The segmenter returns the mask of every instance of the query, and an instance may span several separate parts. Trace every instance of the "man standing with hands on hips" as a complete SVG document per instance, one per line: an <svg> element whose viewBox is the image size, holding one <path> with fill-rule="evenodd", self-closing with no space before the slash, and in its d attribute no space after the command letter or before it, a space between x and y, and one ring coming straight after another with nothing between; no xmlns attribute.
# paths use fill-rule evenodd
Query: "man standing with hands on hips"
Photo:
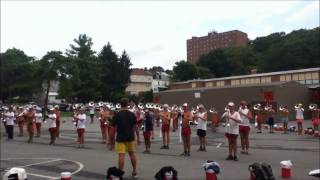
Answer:
<svg viewBox="0 0 320 180"><path fill-rule="evenodd" d="M117 135L116 136L116 151L118 154L118 168L122 170L124 169L124 167L125 153L128 152L129 154L133 169L132 173L132 177L137 178L136 166L137 162L135 151L135 146L136 146L134 137L135 137L134 133L136 128L137 119L134 113L130 112L128 109L128 102L129 102L127 98L122 98L120 104L121 104L121 108L120 110L113 118L111 125L115 127Z"/></svg>

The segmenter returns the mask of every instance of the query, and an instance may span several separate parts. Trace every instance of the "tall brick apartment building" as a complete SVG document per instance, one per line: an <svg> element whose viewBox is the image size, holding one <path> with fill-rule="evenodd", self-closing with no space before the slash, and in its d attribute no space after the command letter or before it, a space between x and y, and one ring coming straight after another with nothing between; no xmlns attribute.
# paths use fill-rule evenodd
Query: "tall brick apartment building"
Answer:
<svg viewBox="0 0 320 180"><path fill-rule="evenodd" d="M196 64L200 56L208 53L211 51L218 49L237 46L246 46L247 42L248 42L248 38L247 34L238 30L234 30L225 32L220 33L214 32L209 32L207 36L199 37L191 37L193 38L187 40L187 61Z"/></svg>

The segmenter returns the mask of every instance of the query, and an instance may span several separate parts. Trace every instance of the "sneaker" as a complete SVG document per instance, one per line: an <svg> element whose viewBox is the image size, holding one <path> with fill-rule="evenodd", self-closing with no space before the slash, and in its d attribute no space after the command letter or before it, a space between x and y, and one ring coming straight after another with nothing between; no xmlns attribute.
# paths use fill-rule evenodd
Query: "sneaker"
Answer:
<svg viewBox="0 0 320 180"><path fill-rule="evenodd" d="M239 161L237 157L238 156L234 156L233 160L235 161Z"/></svg>
<svg viewBox="0 0 320 180"><path fill-rule="evenodd" d="M186 156L190 157L188 156L191 156L189 151L188 153L187 151Z"/></svg>
<svg viewBox="0 0 320 180"><path fill-rule="evenodd" d="M135 172L132 173L132 178L136 178L134 179L138 178L137 173Z"/></svg>
<svg viewBox="0 0 320 180"><path fill-rule="evenodd" d="M166 146L161 146L160 149L166 149Z"/></svg>
<svg viewBox="0 0 320 180"><path fill-rule="evenodd" d="M226 159L227 160L234 160L233 156L229 155Z"/></svg>

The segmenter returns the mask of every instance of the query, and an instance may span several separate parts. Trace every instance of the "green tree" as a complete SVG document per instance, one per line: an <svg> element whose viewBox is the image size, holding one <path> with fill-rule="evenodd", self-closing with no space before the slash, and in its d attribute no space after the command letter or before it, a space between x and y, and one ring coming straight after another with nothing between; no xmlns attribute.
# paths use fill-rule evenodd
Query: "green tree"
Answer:
<svg viewBox="0 0 320 180"><path fill-rule="evenodd" d="M193 64L189 62L182 60L177 62L176 62L174 67L173 68L173 73L172 80L175 81L184 81L198 78L198 76L197 67Z"/></svg>
<svg viewBox="0 0 320 180"><path fill-rule="evenodd" d="M16 48L12 48L1 54L0 62L1 66L0 65L1 77L1 89L0 87L1 98L3 102L10 100L14 97L18 96L19 98L28 101L32 100L32 95L40 90L36 87L40 86L37 80L36 82L33 78L36 71L37 67L34 63L34 58L28 56L22 51Z"/></svg>

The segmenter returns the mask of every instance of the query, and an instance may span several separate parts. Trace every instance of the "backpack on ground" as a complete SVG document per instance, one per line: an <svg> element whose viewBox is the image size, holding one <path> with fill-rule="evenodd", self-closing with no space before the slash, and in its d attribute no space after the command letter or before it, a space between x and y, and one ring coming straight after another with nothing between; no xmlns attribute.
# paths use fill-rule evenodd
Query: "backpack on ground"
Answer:
<svg viewBox="0 0 320 180"><path fill-rule="evenodd" d="M255 180L275 180L272 170L271 166L269 164L265 163L258 163L256 162L251 165L249 165L249 170L251 174L252 179Z"/></svg>
<svg viewBox="0 0 320 180"><path fill-rule="evenodd" d="M156 173L155 178L157 180L178 180L178 172L171 166L167 166L163 167Z"/></svg>

